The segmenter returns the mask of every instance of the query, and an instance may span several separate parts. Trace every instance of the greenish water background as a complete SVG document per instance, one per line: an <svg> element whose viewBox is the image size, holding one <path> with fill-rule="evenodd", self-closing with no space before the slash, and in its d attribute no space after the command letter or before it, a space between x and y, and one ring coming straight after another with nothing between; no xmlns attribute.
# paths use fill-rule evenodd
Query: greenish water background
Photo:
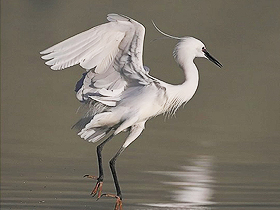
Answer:
<svg viewBox="0 0 280 210"><path fill-rule="evenodd" d="M40 51L75 34L105 22L107 13L121 13L136 19L146 26L146 39L144 51L144 62L151 70L150 74L165 81L175 84L183 82L183 75L172 57L172 51L177 41L167 39L151 42L153 39L161 37L152 26L151 19L164 31L177 36L191 35L202 40L210 52L225 66L222 70L204 59L195 59L200 72L200 83L198 91L192 100L172 118L168 119L161 116L149 121L143 134L120 157L117 164L120 181L124 196L124 205L125 209L237 209L255 210L280 208L280 82L279 36L280 28L279 1L224 1L220 0L204 1L191 0L187 1L133 1L47 0L1 0L1 209L104 209L113 208L114 201L110 199L102 199L97 202L88 195L95 183L82 177L87 173L97 175L97 168L95 146L80 139L70 127L80 118L76 113L79 104L74 95L74 85L84 71L78 66L64 71L52 72L40 58ZM124 140L126 134L122 134L104 148L104 163L110 160ZM104 192L115 192L109 169L106 166Z"/></svg>

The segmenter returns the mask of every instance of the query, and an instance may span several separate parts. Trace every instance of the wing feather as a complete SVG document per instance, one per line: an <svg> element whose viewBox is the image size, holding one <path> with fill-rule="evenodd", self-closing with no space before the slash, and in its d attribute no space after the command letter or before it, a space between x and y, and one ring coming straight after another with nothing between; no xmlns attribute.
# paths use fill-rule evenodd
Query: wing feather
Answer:
<svg viewBox="0 0 280 210"><path fill-rule="evenodd" d="M115 106L124 90L129 86L136 83L140 85L145 85L151 82L151 79L146 72L143 66L142 59L143 46L145 30L144 26L132 19L122 15L114 14L110 14L106 17L110 22L100 25L76 35L57 44L41 52L43 54L42 59L49 60L45 62L54 70L61 70L74 65L78 64L88 71L79 82L77 91L77 98L81 101L86 101L90 99L100 102L107 106Z"/></svg>

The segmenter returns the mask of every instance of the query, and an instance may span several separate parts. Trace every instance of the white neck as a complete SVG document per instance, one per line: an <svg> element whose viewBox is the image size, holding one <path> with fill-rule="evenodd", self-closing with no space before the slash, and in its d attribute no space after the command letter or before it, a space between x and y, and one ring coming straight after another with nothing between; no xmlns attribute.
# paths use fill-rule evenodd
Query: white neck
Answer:
<svg viewBox="0 0 280 210"><path fill-rule="evenodd" d="M198 86L199 76L198 71L195 64L194 65L193 59L187 59L184 63L180 64L181 68L183 69L185 77L185 81L182 84L178 85L173 85L168 87L167 92L168 100L167 104L168 104L167 110L170 114L174 114L177 109L183 104L187 102L192 98L195 93Z"/></svg>
<svg viewBox="0 0 280 210"><path fill-rule="evenodd" d="M193 96L198 86L199 79L199 75L198 70L192 59L191 60L187 60L183 65L181 65L184 72L185 77L185 81L180 85L178 86L181 86L182 90L187 98L189 97L188 101Z"/></svg>

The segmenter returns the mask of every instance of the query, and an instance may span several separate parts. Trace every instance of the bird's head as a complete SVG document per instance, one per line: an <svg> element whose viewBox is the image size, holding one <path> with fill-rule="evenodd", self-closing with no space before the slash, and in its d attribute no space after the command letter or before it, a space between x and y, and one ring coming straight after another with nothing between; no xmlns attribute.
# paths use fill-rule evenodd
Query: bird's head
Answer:
<svg viewBox="0 0 280 210"><path fill-rule="evenodd" d="M176 46L174 50L173 54L175 58L179 64L183 64L187 59L192 59L192 60L197 57L201 57L206 58L221 68L223 65L216 59L212 56L210 54L207 50L204 44L199 40L193 37L184 37L182 38L170 35L165 33L158 28L152 20L152 22L157 31L169 38L180 40L178 44Z"/></svg>
<svg viewBox="0 0 280 210"><path fill-rule="evenodd" d="M206 58L221 68L222 66L222 64L216 59L212 56L210 54L207 50L204 44L199 40L193 37L183 37L185 38L180 38L180 42L176 45L174 52L174 56L179 63L183 62L186 58L187 57L191 59L195 59L193 58L198 57Z"/></svg>

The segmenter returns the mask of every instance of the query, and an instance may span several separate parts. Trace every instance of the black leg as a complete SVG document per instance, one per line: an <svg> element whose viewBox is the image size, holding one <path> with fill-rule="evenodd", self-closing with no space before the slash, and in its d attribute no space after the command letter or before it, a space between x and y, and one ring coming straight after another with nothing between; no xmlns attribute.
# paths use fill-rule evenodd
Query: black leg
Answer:
<svg viewBox="0 0 280 210"><path fill-rule="evenodd" d="M134 125L130 127L130 132L128 137L123 145L118 151L115 155L110 161L109 163L115 186L116 190L116 195L108 194L104 194L100 195L103 196L112 197L116 199L116 202L114 210L122 210L122 195L120 186L118 180L117 175L116 168L115 164L118 157L125 149L128 145L132 143L141 133L143 131L145 122L141 122L141 123Z"/></svg>
<svg viewBox="0 0 280 210"><path fill-rule="evenodd" d="M100 144L97 147L98 167L99 165L99 175L98 177L87 175L83 176L86 177L96 179L97 179L97 182L91 193L91 195L94 197L98 192L97 198L99 199L101 197L103 182L104 175L103 170L102 159L102 155L101 153L103 148L105 144L111 140L114 136L114 134L112 134Z"/></svg>
<svg viewBox="0 0 280 210"><path fill-rule="evenodd" d="M120 186L118 180L115 166L116 160L121 153L125 150L125 147L121 147L114 157L110 160L109 165L110 163L110 167L112 174L115 186L117 194L117 198L118 196L120 200L122 200L122 196Z"/></svg>
<svg viewBox="0 0 280 210"><path fill-rule="evenodd" d="M98 160L99 172L99 176L97 180L99 181L103 181L104 176L103 169L102 159L102 155L101 153L105 144L111 140L114 136L114 134L111 134L109 137L100 144L97 147L97 154Z"/></svg>
<svg viewBox="0 0 280 210"><path fill-rule="evenodd" d="M104 196L116 198L116 202L114 210L122 210L122 196L120 186L118 180L116 171L115 166L116 160L121 153L125 150L125 147L121 147L114 157L111 159L109 163L113 178L117 194L117 195L108 194L104 194L100 196Z"/></svg>

